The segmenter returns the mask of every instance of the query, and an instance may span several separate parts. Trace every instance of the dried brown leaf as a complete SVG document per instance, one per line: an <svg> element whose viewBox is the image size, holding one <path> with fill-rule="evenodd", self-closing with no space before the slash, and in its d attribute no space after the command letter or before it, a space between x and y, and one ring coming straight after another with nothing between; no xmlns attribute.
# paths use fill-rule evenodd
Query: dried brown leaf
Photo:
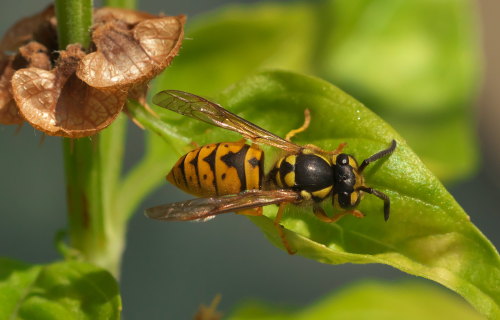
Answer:
<svg viewBox="0 0 500 320"><path fill-rule="evenodd" d="M120 20L130 25L135 24L146 19L151 19L158 18L158 16L144 12L119 8L107 7L103 7L98 9L94 11L94 22L96 25L105 23L117 20Z"/></svg>
<svg viewBox="0 0 500 320"><path fill-rule="evenodd" d="M33 41L19 48L19 52L14 62L14 66L15 70L28 67L34 67L46 70L50 70L52 67L48 50L45 46L37 42Z"/></svg>
<svg viewBox="0 0 500 320"><path fill-rule="evenodd" d="M102 8L95 11L92 37L93 47L97 51L86 55L78 45L71 45L64 51L58 52L54 7L50 6L39 14L21 20L9 29L0 42L0 123L5 124L21 123L24 119L38 129L48 134L75 138L94 134L108 126L123 108L127 95L144 103L148 82L168 65L179 50L183 37L184 16L172 17L162 17L135 11L112 8ZM18 50L15 55L10 55L13 50Z"/></svg>
<svg viewBox="0 0 500 320"><path fill-rule="evenodd" d="M24 120L18 111L18 108L12 96L11 89L11 79L16 70L28 67L35 67L47 70L51 69L51 64L46 47L36 42L30 42L20 48L18 55L4 56L0 59L0 124L21 124Z"/></svg>
<svg viewBox="0 0 500 320"><path fill-rule="evenodd" d="M0 52L9 51L15 51L20 46L32 40L38 40L39 37L45 38L48 35L40 35L40 30L46 28L54 30L53 35L48 37L55 37L55 32L54 7L51 5L41 12L32 16L20 20L7 30L0 43Z"/></svg>
<svg viewBox="0 0 500 320"><path fill-rule="evenodd" d="M118 20L107 22L96 26L92 37L98 51L89 54L83 59L77 71L77 76L91 86L107 90L119 88L127 88L146 83L168 66L174 56L178 53L184 35L183 26L186 18L182 15L175 17L162 17L144 20L134 25Z"/></svg>
<svg viewBox="0 0 500 320"><path fill-rule="evenodd" d="M0 80L0 124L19 124L23 122L23 118L19 115L17 106L14 101L10 90L10 81L15 71L12 66L15 56L6 56L1 58L0 65L0 73L1 71Z"/></svg>
<svg viewBox="0 0 500 320"><path fill-rule="evenodd" d="M66 51L62 51L56 67L50 71L37 68L26 68L17 71L12 78L13 95L22 115L31 125L47 134L75 138L92 135L106 127L111 123L121 110L125 101L127 93L126 91L103 91L89 86L76 77L75 71L84 54L79 45L69 45Z"/></svg>

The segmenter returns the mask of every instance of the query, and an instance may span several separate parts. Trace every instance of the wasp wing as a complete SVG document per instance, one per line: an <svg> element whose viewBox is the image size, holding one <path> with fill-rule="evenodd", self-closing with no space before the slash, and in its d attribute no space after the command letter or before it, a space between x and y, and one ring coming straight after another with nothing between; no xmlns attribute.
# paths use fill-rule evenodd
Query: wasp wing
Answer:
<svg viewBox="0 0 500 320"><path fill-rule="evenodd" d="M220 214L254 208L265 206L273 204L299 202L300 196L297 192L290 190L248 190L234 195L205 198L198 198L190 200L162 205L150 208L145 211L146 216L152 219L171 221L206 220Z"/></svg>
<svg viewBox="0 0 500 320"><path fill-rule="evenodd" d="M165 90L156 94L153 98L153 103L159 106L192 118L226 129L237 132L256 143L260 143L270 145L282 149L291 153L298 153L302 147L284 139L228 111L219 105L194 94L176 90Z"/></svg>

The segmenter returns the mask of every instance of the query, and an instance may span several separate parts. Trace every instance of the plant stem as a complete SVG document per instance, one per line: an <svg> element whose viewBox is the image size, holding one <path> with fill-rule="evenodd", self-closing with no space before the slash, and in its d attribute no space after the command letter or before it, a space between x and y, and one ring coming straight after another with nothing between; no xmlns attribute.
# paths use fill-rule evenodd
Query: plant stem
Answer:
<svg viewBox="0 0 500 320"><path fill-rule="evenodd" d="M75 43L79 43L86 49L90 43L90 35L89 31L92 23L92 0L56 0L55 4L57 21L59 48L64 50L68 44Z"/></svg>
<svg viewBox="0 0 500 320"><path fill-rule="evenodd" d="M106 3L106 5L111 7L128 8L135 8L136 6L136 0L107 0Z"/></svg>
<svg viewBox="0 0 500 320"><path fill-rule="evenodd" d="M126 224L126 220L120 217L116 212L115 192L121 170L125 133L126 117L120 116L110 127L90 139L86 138L76 140L64 139L64 151L67 187L69 231L71 246L80 252L85 260L105 268L118 277L120 268L121 258L124 247Z"/></svg>
<svg viewBox="0 0 500 320"><path fill-rule="evenodd" d="M124 247L126 224L127 220L120 216L116 211L116 191L120 178L125 140L126 118L121 115L110 127L104 130L99 134L90 138L74 139L63 139L63 148L66 178L70 245L75 249L79 251L85 260L105 268L118 278L122 254ZM91 40L89 32L92 20L92 0L56 0L56 12L58 20L58 32L60 49L64 49L69 43L80 43L87 48Z"/></svg>

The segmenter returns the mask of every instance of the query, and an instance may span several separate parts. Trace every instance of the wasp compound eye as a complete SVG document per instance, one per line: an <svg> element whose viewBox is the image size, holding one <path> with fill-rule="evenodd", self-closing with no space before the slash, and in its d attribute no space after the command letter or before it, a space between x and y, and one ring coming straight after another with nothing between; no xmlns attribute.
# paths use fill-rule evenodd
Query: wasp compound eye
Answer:
<svg viewBox="0 0 500 320"><path fill-rule="evenodd" d="M336 163L338 165L345 165L349 164L349 158L347 154L341 154L337 156Z"/></svg>

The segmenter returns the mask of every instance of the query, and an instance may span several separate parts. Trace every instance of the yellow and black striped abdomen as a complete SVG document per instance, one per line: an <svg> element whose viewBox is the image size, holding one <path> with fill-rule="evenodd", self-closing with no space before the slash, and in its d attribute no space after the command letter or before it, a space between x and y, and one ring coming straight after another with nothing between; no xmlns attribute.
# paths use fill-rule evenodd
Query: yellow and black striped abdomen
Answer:
<svg viewBox="0 0 500 320"><path fill-rule="evenodd" d="M188 153L179 159L167 176L167 180L179 188L195 196L204 197L222 195L235 194L245 190L258 189L262 188L263 174L263 165L264 156L262 151L256 146L250 146L243 142L229 142L207 145L194 150Z"/></svg>

